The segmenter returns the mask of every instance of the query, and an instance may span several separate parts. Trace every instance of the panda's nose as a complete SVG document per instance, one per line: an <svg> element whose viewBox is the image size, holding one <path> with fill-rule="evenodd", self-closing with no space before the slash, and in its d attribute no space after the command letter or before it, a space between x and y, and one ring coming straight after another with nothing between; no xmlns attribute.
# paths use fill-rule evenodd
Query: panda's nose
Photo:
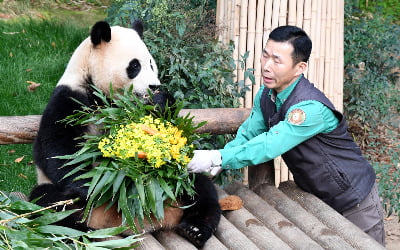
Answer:
<svg viewBox="0 0 400 250"><path fill-rule="evenodd" d="M153 91L154 91L158 90L159 86L160 85L149 85L149 88Z"/></svg>

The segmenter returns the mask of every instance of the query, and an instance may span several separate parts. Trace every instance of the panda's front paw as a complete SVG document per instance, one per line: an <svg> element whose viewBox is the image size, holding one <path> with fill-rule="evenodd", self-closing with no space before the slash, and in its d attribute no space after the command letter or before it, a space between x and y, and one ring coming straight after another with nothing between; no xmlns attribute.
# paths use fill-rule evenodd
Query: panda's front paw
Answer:
<svg viewBox="0 0 400 250"><path fill-rule="evenodd" d="M182 222L177 227L177 233L181 235L187 239L194 245L198 248L202 248L208 239L211 237L215 230L205 225L201 226Z"/></svg>

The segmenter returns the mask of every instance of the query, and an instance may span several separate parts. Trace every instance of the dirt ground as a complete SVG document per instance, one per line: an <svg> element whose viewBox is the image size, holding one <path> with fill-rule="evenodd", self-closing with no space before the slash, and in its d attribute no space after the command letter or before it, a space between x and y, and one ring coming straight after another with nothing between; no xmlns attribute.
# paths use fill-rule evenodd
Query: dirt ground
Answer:
<svg viewBox="0 0 400 250"><path fill-rule="evenodd" d="M384 223L385 223L386 239L386 248L389 250L400 250L400 226L399 217L394 215L389 216L391 217L385 218Z"/></svg>

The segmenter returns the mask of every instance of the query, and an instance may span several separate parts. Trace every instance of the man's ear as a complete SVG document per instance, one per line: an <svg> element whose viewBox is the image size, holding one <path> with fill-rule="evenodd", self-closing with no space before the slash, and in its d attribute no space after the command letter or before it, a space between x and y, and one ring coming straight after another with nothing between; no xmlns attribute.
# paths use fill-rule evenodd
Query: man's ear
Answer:
<svg viewBox="0 0 400 250"><path fill-rule="evenodd" d="M307 68L308 64L305 62L301 62L297 63L295 67L296 67L296 75L299 76L305 72Z"/></svg>

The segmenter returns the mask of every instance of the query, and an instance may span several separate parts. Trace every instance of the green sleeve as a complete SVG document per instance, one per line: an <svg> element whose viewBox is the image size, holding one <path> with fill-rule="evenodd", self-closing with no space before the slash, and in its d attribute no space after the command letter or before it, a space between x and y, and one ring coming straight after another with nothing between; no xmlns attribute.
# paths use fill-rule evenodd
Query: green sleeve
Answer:
<svg viewBox="0 0 400 250"><path fill-rule="evenodd" d="M238 129L235 139L225 145L225 149L234 147L245 144L248 141L258 135L266 131L266 127L263 116L261 110L260 103L261 95L264 89L263 85L256 95L254 100L253 107L249 116L242 124Z"/></svg>
<svg viewBox="0 0 400 250"><path fill-rule="evenodd" d="M242 167L256 165L271 160L284 153L306 140L320 133L325 133L330 131L337 127L338 121L331 110L321 103L316 101L305 101L295 105L289 109L285 119L274 126L269 130L252 137L241 144L237 144L232 147L225 148L220 150L222 157L222 167L226 169L237 169ZM300 124L293 124L288 121L288 114L294 109L302 109L305 113L305 120Z"/></svg>

